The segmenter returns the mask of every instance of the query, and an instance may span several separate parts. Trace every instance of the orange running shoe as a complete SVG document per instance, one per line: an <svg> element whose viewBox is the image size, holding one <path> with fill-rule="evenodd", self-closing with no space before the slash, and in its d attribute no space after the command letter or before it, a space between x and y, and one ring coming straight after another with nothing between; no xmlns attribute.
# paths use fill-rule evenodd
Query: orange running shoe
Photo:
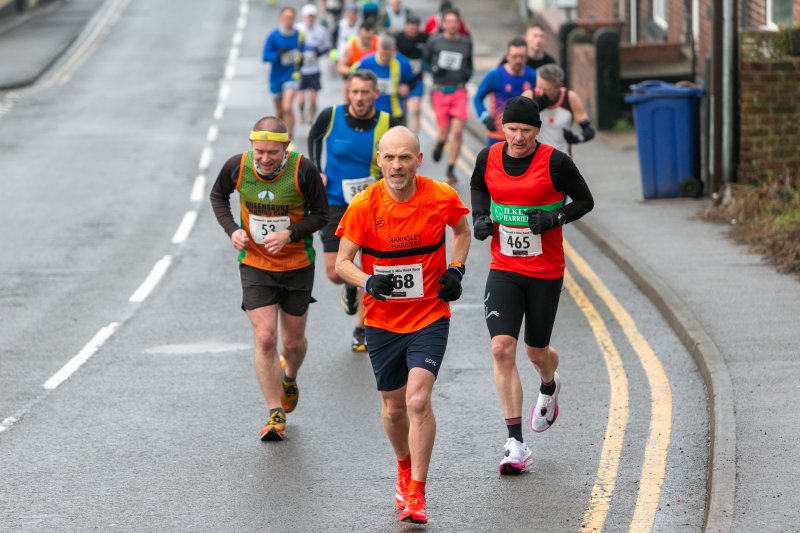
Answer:
<svg viewBox="0 0 800 533"><path fill-rule="evenodd" d="M426 512L426 503L425 494L416 491L415 493L409 494L406 499L406 505L400 517L401 521L421 524L425 524L428 522Z"/></svg>
<svg viewBox="0 0 800 533"><path fill-rule="evenodd" d="M286 415L278 411L277 411L271 415L265 427L261 430L260 437L262 441L281 441L285 439L286 435L285 431L286 423Z"/></svg>
<svg viewBox="0 0 800 533"><path fill-rule="evenodd" d="M299 399L299 389L295 380L288 382L282 379L281 404L286 413L289 413L295 410ZM280 358L281 366L284 370L286 364L284 359Z"/></svg>
<svg viewBox="0 0 800 533"><path fill-rule="evenodd" d="M405 502L407 495L409 485L411 481L411 469L402 469L398 468L397 473L397 478L395 490L395 504L402 510L406 506Z"/></svg>

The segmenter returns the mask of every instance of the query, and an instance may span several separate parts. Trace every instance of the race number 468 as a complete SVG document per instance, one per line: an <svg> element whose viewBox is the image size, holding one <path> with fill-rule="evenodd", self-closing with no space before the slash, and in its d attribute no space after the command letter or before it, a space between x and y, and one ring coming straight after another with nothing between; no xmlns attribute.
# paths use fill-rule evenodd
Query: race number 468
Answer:
<svg viewBox="0 0 800 533"><path fill-rule="evenodd" d="M392 294L387 298L397 299L422 298L424 291L422 264L403 265L383 266L376 265L374 268L374 274L384 274L391 277L394 287Z"/></svg>

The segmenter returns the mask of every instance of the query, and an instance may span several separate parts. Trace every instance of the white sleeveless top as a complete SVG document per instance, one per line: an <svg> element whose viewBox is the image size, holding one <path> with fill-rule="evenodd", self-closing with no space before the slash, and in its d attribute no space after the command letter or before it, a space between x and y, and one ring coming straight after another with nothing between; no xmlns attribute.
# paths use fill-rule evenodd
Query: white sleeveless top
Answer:
<svg viewBox="0 0 800 533"><path fill-rule="evenodd" d="M570 109L563 105L569 106L568 97L568 92L566 87L562 87L560 96L556 103L540 112L542 123L541 130L537 137L538 142L552 146L558 150L563 152L569 154L569 145L564 138L563 130L571 128L573 120L573 115Z"/></svg>

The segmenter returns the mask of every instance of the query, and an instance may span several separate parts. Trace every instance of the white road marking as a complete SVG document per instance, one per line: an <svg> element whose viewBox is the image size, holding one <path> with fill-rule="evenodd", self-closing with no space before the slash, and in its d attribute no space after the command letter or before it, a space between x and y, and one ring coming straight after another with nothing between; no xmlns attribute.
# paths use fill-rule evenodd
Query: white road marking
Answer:
<svg viewBox="0 0 800 533"><path fill-rule="evenodd" d="M18 418L14 417L8 417L1 422L0 423L0 433L1 433L11 428L18 420Z"/></svg>
<svg viewBox="0 0 800 533"><path fill-rule="evenodd" d="M215 109L214 114L214 118L215 120L219 120L223 117L225 108L224 104L220 103L218 103Z"/></svg>
<svg viewBox="0 0 800 533"><path fill-rule="evenodd" d="M195 178L192 189L190 197L190 201L195 202L201 201L204 193L206 183L206 179L205 175L201 174Z"/></svg>
<svg viewBox="0 0 800 533"><path fill-rule="evenodd" d="M218 102L226 102L230 94L230 84L226 82L223 82L220 87L219 92L218 98Z"/></svg>
<svg viewBox="0 0 800 533"><path fill-rule="evenodd" d="M119 322L113 322L108 325L100 329L96 335L69 361L55 374L44 383L43 387L48 390L53 390L70 377L83 364L112 336L119 326Z"/></svg>
<svg viewBox="0 0 800 533"><path fill-rule="evenodd" d="M252 345L226 343L210 341L212 342L200 343L177 344L153 346L142 351L147 354L154 355L182 355L207 354L217 354L252 350Z"/></svg>
<svg viewBox="0 0 800 533"><path fill-rule="evenodd" d="M172 256L166 255L156 263L150 273L144 281L129 299L129 302L134 303L139 303L145 300L162 278L171 264Z"/></svg>
<svg viewBox="0 0 800 533"><path fill-rule="evenodd" d="M192 210L186 212L180 224L172 238L172 244L178 244L184 242L190 233L196 220L198 215L197 211Z"/></svg>
<svg viewBox="0 0 800 533"><path fill-rule="evenodd" d="M213 149L209 146L205 146L201 154L200 161L199 159L198 167L201 171L205 171L210 165L211 161L213 157Z"/></svg>
<svg viewBox="0 0 800 533"><path fill-rule="evenodd" d="M218 137L219 132L219 128L216 124L212 124L209 128L207 134L207 141L208 143L212 143L216 141Z"/></svg>

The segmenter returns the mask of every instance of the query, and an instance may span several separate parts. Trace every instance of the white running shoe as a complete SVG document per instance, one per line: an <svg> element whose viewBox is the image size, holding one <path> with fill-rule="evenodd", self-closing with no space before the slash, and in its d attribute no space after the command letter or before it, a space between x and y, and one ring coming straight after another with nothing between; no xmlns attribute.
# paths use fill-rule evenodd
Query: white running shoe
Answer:
<svg viewBox="0 0 800 533"><path fill-rule="evenodd" d="M542 432L548 429L555 421L558 415L558 397L560 390L560 378L556 371L554 375L555 391L552 396L547 395L540 392L536 403L533 408L530 421L533 432Z"/></svg>
<svg viewBox="0 0 800 533"><path fill-rule="evenodd" d="M509 437L504 445L505 455L499 465L499 470L501 474L520 474L524 472L528 466L533 464L532 452L525 443L519 442L514 437Z"/></svg>

